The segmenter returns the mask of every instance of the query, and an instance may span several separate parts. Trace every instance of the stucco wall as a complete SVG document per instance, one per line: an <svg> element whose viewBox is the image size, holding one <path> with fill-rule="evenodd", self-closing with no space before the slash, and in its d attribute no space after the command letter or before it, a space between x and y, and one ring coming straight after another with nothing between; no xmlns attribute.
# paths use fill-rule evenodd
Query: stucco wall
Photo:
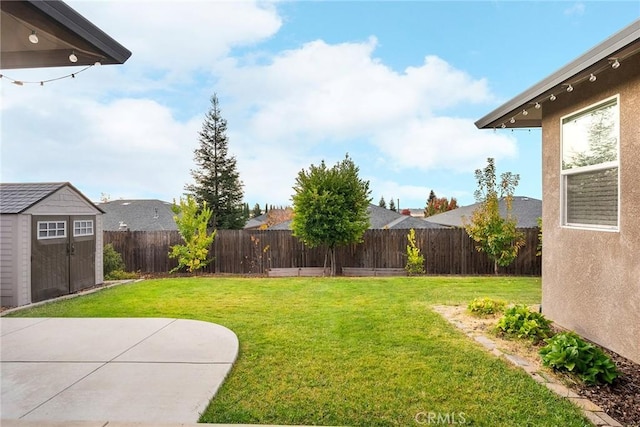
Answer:
<svg viewBox="0 0 640 427"><path fill-rule="evenodd" d="M543 233L542 309L544 314L561 326L571 330L640 364L640 54L635 59L624 61L618 70L609 69L597 75L597 81L577 84L573 92L560 94L555 102L545 102L543 108ZM561 227L560 130L560 117L615 95L620 95L620 213L619 232L584 230Z"/></svg>

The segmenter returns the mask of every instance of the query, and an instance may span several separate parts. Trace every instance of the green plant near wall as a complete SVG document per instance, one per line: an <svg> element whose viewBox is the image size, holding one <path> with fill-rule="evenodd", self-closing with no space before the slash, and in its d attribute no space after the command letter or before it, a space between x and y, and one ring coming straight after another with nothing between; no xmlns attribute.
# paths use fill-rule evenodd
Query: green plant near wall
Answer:
<svg viewBox="0 0 640 427"><path fill-rule="evenodd" d="M619 376L616 366L612 361L601 349L590 343L585 341L576 334L572 332L562 332L544 341L548 344L539 351L542 357L542 361L545 366L551 367L557 370L570 372L575 374L587 384L591 384L606 383L611 384L615 378Z"/></svg>
<svg viewBox="0 0 640 427"><path fill-rule="evenodd" d="M553 335L550 328L551 321L545 318L543 314L537 312L533 312L525 305L516 305L505 310L503 317L500 318L496 326L497 332L508 337L514 337L528 339L537 342Z"/></svg>
<svg viewBox="0 0 640 427"><path fill-rule="evenodd" d="M490 316L504 311L506 304L505 300L499 300L486 297L479 298L474 299L468 304L467 309L472 315L479 316Z"/></svg>
<svg viewBox="0 0 640 427"><path fill-rule="evenodd" d="M409 275L421 274L425 274L425 269L424 265L425 259L416 243L415 230L411 228L407 237L408 242L407 249L407 262L405 266L405 269Z"/></svg>

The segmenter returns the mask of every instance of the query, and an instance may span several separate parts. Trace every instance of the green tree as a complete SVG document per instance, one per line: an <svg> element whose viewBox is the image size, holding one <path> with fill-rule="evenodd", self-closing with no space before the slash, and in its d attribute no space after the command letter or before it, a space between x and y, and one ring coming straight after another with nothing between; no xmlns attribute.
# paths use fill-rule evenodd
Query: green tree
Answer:
<svg viewBox="0 0 640 427"><path fill-rule="evenodd" d="M391 198L389 204L389 209L393 211L397 211L395 203L393 198Z"/></svg>
<svg viewBox="0 0 640 427"><path fill-rule="evenodd" d="M476 201L480 203L479 207L473 212L470 223L465 222L465 229L470 237L475 241L477 250L484 252L494 261L494 273L498 275L498 266L507 266L513 262L517 256L519 250L524 244L524 235L516 229L517 221L512 216L512 206L513 194L519 182L519 175L506 172L501 175L501 182L497 183L495 163L493 158L488 158L486 168L475 170L475 176L479 187L474 193ZM503 197L506 207L506 218L501 217L499 209L499 199Z"/></svg>
<svg viewBox="0 0 640 427"><path fill-rule="evenodd" d="M216 230L210 233L206 230L212 214L211 210L204 201L201 208L192 196L187 195L186 200L181 197L179 206L174 203L172 208L175 214L174 219L176 223L180 234L184 242L184 245L175 245L171 247L170 258L177 258L179 263L177 267L171 270L172 273L182 268L186 268L190 272L194 272L202 268L208 264L207 256L211 245L215 238Z"/></svg>
<svg viewBox="0 0 640 427"><path fill-rule="evenodd" d="M421 274L425 273L424 263L425 259L416 243L415 230L412 228L407 236L408 243L407 248L407 262L405 266L405 269L409 275Z"/></svg>
<svg viewBox="0 0 640 427"><path fill-rule="evenodd" d="M379 207L385 208L387 207L386 202L383 195L382 197L381 195L381 197L378 204Z"/></svg>
<svg viewBox="0 0 640 427"><path fill-rule="evenodd" d="M311 165L308 171L303 169L298 174L294 188L295 193L292 197L294 214L292 225L293 234L310 247L326 246L330 255L331 275L335 275L335 250L337 246L360 242L365 231L369 226L368 206L371 200L368 181L361 180L358 175L359 170L347 153L344 159L329 169L323 160L319 166ZM325 269L327 261L325 256Z"/></svg>
<svg viewBox="0 0 640 427"><path fill-rule="evenodd" d="M240 180L236 165L236 158L228 154L227 121L222 117L218 97L214 94L211 99L211 108L207 113L199 137L200 146L194 152L195 162L198 167L190 171L195 183L184 186L187 193L193 196L200 206L205 202L211 208L212 214L209 223L209 227L217 229L239 229L243 227L246 221L243 209L243 184Z"/></svg>
<svg viewBox="0 0 640 427"><path fill-rule="evenodd" d="M254 217L256 217L262 214L261 208L259 204L257 203L256 203L253 208L251 212L251 216Z"/></svg>

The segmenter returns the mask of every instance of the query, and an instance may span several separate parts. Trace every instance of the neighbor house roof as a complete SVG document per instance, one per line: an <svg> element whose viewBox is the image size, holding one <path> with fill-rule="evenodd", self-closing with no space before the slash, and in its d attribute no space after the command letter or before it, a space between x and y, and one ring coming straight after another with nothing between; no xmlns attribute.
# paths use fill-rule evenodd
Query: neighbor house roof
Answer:
<svg viewBox="0 0 640 427"><path fill-rule="evenodd" d="M442 228L440 225L428 222L422 219L413 217L408 215L403 215L395 211L372 204L370 204L368 208L370 223L369 229L405 229ZM291 229L291 220L272 226L268 230L287 230Z"/></svg>
<svg viewBox="0 0 640 427"><path fill-rule="evenodd" d="M56 182L54 183L0 183L0 214L20 214L65 186L70 188L77 193L91 205L96 206L71 184L67 182Z"/></svg>
<svg viewBox="0 0 640 427"><path fill-rule="evenodd" d="M542 214L542 201L534 198L519 196L514 196L512 204L512 214L517 220L517 228L530 228L537 227L537 220ZM463 218L470 220L473 213L481 204L477 203L471 205L465 206L425 218L425 221L443 226L460 227L464 226ZM499 201L499 207L502 217L506 216L506 207L504 199Z"/></svg>
<svg viewBox="0 0 640 427"><path fill-rule="evenodd" d="M5 69L92 65L98 62L102 64L122 64L131 56L131 52L62 1L58 0L18 0L18 1L0 1L0 68ZM29 37L34 30L37 37L37 43L30 42ZM69 57L72 52L77 56L77 62L70 62Z"/></svg>
<svg viewBox="0 0 640 427"><path fill-rule="evenodd" d="M541 127L542 111L545 102L551 102L552 95L556 97L566 95L568 86L577 87L582 84L589 84L591 75L596 76L601 73L615 72L616 65L624 67L626 59L640 53L640 20L637 20L627 27L618 32L573 61L480 119L474 123L478 128L485 129L507 127L505 128ZM527 114L522 113L526 110Z"/></svg>
<svg viewBox="0 0 640 427"><path fill-rule="evenodd" d="M164 201L153 199L144 199L142 200L118 200L101 203L98 205L105 213L103 216L103 227L105 231L129 230L132 231L152 231L177 230L177 226L173 217L172 204Z"/></svg>

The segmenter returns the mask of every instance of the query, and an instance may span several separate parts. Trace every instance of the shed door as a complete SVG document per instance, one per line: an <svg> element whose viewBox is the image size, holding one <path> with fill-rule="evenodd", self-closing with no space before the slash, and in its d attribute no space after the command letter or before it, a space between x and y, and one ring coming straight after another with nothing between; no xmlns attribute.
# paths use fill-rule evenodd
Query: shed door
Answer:
<svg viewBox="0 0 640 427"><path fill-rule="evenodd" d="M95 217L87 216L34 216L32 220L32 246L31 269L32 276L31 285L33 302L41 301L70 293L95 285Z"/></svg>

